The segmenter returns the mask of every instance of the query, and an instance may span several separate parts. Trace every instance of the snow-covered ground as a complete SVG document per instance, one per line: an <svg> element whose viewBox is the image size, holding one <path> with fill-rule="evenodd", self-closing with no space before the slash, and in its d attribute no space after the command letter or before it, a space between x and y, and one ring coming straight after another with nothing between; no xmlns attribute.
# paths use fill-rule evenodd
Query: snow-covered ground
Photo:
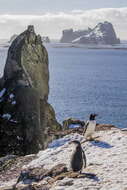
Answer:
<svg viewBox="0 0 127 190"><path fill-rule="evenodd" d="M98 142L94 141L89 142L85 142L82 146L85 151L87 159L87 168L82 172L87 172L96 174L96 178L92 179L85 178L77 179L72 180L73 185L64 187L65 182L69 181L71 179L65 179L61 181L57 181L52 188L52 190L75 190L73 189L83 190L88 189L93 190L99 190L97 189L106 190L125 190L127 187L127 136L126 132L122 132L116 129L109 131L101 131L97 133L97 136L100 136ZM36 167L39 165L43 165L47 168L51 168L59 163L65 163L69 168L71 149L68 141L76 139L76 140L83 141L83 137L78 134L73 134L67 136L60 140L55 141L52 145L53 148L50 148L44 151L38 152L38 158L29 164L30 167ZM61 147L60 144L65 144Z"/></svg>
<svg viewBox="0 0 127 190"><path fill-rule="evenodd" d="M96 132L95 136L99 136L99 138L95 141L84 142L82 146L85 152L87 159L87 168L83 169L83 173L90 173L95 174L95 177L87 178L88 177L82 178L78 178L72 179L67 177L62 180L56 181L50 189L53 190L127 190L127 131L122 131L118 129L111 129L113 130L108 130ZM45 169L50 169L54 166L60 164L65 163L69 170L70 167L70 159L72 152L72 147L68 142L74 140L78 140L82 143L84 141L84 137L76 133L68 135L61 139L59 139L50 144L49 148L45 150L38 153L36 159L32 160L28 165L24 165L23 168L34 168L44 166ZM6 183L4 181L3 185Z"/></svg>

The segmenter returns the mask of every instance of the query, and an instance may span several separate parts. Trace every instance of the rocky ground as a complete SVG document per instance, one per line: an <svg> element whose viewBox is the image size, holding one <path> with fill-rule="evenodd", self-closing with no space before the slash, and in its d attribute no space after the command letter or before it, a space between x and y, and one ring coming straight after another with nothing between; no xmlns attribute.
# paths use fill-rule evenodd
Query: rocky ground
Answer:
<svg viewBox="0 0 127 190"><path fill-rule="evenodd" d="M48 149L41 151L36 155L32 155L23 157L11 157L6 163L4 160L0 160L0 190L11 189L30 189L49 190L47 189L56 190L75 190L73 189L84 190L127 190L127 131L124 131L114 128L109 130L96 131L95 136L100 136L94 141L84 142L84 137L78 133L74 133L57 140L50 144ZM84 150L86 154L87 160L87 167L84 169L82 174L68 172L70 167L70 159L72 152L72 150L68 142L75 139L80 141ZM18 180L18 184L14 187L17 181Z"/></svg>

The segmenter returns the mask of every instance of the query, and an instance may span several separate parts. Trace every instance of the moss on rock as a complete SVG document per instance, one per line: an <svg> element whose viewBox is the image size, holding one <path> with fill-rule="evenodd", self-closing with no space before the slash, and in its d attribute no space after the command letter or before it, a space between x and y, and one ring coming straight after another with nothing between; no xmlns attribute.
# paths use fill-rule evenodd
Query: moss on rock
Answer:
<svg viewBox="0 0 127 190"><path fill-rule="evenodd" d="M40 150L47 146L47 144L52 138L48 136L47 131L48 128L56 130L61 130L61 125L56 121L54 109L48 104L49 84L48 54L45 48L42 43L40 36L35 33L33 26L28 26L27 30L21 34L14 40L9 49L3 77L0 84L1 88L0 107L0 117L1 121L0 130L0 155L5 155L9 153L17 154L22 155L36 153ZM5 90L4 94L1 93L4 88Z"/></svg>

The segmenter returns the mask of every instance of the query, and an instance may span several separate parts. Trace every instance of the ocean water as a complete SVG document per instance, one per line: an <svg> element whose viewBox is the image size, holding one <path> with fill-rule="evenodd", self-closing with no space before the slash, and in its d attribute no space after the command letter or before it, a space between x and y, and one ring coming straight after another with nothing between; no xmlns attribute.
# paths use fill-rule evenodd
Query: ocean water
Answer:
<svg viewBox="0 0 127 190"><path fill-rule="evenodd" d="M56 48L50 45L46 45L49 55L50 82L50 90L49 101L53 106L56 112L57 119L61 122L65 119L71 117L79 119L84 120L88 119L90 113L98 113L97 122L102 123L107 123L113 124L119 127L127 127L127 50L119 50L107 49L103 50L97 49L71 48L73 47L62 47ZM7 48L0 48L0 75L2 75L5 62L6 58Z"/></svg>
<svg viewBox="0 0 127 190"><path fill-rule="evenodd" d="M127 127L127 50L114 50L108 49L104 50L96 49L70 48L55 48L47 47L49 53L50 69L50 92L49 101L55 109L58 120L61 121L69 117L72 117L84 120L88 119L90 113L98 113L97 122L102 123L107 123L113 124L119 127Z"/></svg>

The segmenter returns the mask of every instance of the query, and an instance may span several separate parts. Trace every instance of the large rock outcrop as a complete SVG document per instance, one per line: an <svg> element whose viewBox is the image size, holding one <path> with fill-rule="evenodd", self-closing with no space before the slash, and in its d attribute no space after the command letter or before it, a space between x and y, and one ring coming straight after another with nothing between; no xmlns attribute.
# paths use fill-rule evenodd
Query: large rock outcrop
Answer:
<svg viewBox="0 0 127 190"><path fill-rule="evenodd" d="M79 36L75 36L76 32L73 32L73 30L67 30L63 32L63 36L62 37L61 42L68 43L66 42L70 43L69 42L81 44L99 44L110 45L119 44L120 42L121 41L117 38L113 25L107 21L103 23L100 23L93 28L94 29L89 29L86 31L83 32L86 34L80 34L78 31Z"/></svg>
<svg viewBox="0 0 127 190"><path fill-rule="evenodd" d="M35 34L33 26L29 26L27 30L18 36L13 42L9 49L3 77L1 80L0 103L0 119L1 123L0 128L0 155L11 154L17 154L21 155L35 153L39 151L40 149L44 149L52 138L47 136L47 130L51 129L58 130L62 127L60 125L56 120L55 113L52 107L48 104L49 84L48 54L44 46L42 45L41 36Z"/></svg>

